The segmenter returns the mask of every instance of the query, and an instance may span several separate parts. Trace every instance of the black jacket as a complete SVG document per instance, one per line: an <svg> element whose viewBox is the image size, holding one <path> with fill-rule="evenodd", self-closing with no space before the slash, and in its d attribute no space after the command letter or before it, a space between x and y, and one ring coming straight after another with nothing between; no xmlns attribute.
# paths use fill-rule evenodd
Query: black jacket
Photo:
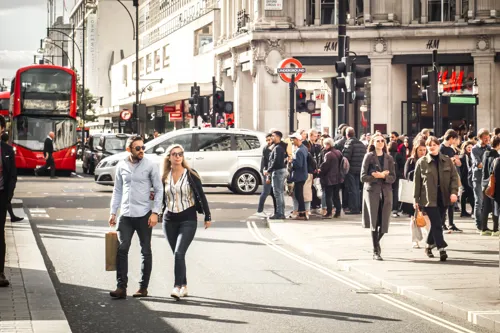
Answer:
<svg viewBox="0 0 500 333"><path fill-rule="evenodd" d="M45 157L45 154L48 154L48 157L49 159L52 158L53 150L53 140L47 137L45 140L44 145L44 147L43 152Z"/></svg>
<svg viewBox="0 0 500 333"><path fill-rule="evenodd" d="M271 152L271 147L267 146L267 143L263 150L261 162L261 166L260 170L262 174L264 171L265 168L266 170L269 164L269 160Z"/></svg>
<svg viewBox="0 0 500 333"><path fill-rule="evenodd" d="M498 204L499 207L500 205L500 159L496 164L494 169L493 170L496 179L495 186L495 192L494 199ZM499 215L500 211L495 212Z"/></svg>
<svg viewBox="0 0 500 333"><path fill-rule="evenodd" d="M1 153L3 172L4 187L4 191L8 194L8 198L10 199L12 198L17 181L17 171L15 163L15 156L13 148L9 145L1 141Z"/></svg>
<svg viewBox="0 0 500 333"><path fill-rule="evenodd" d="M342 137L342 138L336 141L335 142L334 147L341 152L343 151L346 143L347 139L346 137Z"/></svg>
<svg viewBox="0 0 500 333"><path fill-rule="evenodd" d="M349 138L345 143L344 149L342 152L343 156L346 157L350 164L349 173L359 175L360 174L364 157L367 151L366 147L359 139L355 138Z"/></svg>
<svg viewBox="0 0 500 333"><path fill-rule="evenodd" d="M415 158L409 157L411 158L408 158L405 164L403 177L407 180L412 181L414 180L414 174L416 166L416 162L417 162Z"/></svg>
<svg viewBox="0 0 500 333"><path fill-rule="evenodd" d="M284 169L286 166L285 161L287 157L286 151L281 144L276 144L278 145L274 145L274 147L269 157L268 172L272 172L277 170Z"/></svg>

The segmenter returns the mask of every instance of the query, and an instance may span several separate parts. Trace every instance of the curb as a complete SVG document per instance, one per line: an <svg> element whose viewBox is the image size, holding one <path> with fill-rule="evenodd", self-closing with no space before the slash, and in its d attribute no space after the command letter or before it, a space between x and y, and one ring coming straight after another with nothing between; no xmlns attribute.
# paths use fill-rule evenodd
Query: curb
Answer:
<svg viewBox="0 0 500 333"><path fill-rule="evenodd" d="M395 294L400 295L405 297L439 312L453 316L481 327L496 332L500 332L500 311L489 311L469 309L458 306L447 301L448 296L437 291L423 286L418 288L414 288L401 286L383 279L365 271L361 268L337 259L330 254L316 249L312 255L323 261L332 262L336 267L342 271L352 272L360 275L366 278L371 282L383 288L388 289ZM273 225L285 223L280 221L275 221L271 222L266 219L266 223L271 232L280 239L300 252L305 253L304 249L299 244L293 237L284 236L277 232Z"/></svg>
<svg viewBox="0 0 500 333"><path fill-rule="evenodd" d="M24 216L23 222L16 222L13 231L24 287L28 303L33 332L36 333L70 333L72 332L64 312L49 274L46 267L44 259L37 244L29 219L22 208L16 208L15 213L19 216ZM22 200L16 199L16 204L22 205Z"/></svg>

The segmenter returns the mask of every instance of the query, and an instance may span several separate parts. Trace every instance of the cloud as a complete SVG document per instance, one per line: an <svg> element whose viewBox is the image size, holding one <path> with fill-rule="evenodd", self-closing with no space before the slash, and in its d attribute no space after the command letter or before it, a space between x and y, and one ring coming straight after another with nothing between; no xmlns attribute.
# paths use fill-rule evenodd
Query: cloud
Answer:
<svg viewBox="0 0 500 333"><path fill-rule="evenodd" d="M16 51L0 50L0 80L3 78L12 78L15 74L16 70L21 67L29 65L33 63L33 57L36 53L33 51Z"/></svg>
<svg viewBox="0 0 500 333"><path fill-rule="evenodd" d="M16 9L22 7L45 7L46 9L47 0L14 0L16 1L8 0L2 0L4 1L0 1L0 10L9 9Z"/></svg>

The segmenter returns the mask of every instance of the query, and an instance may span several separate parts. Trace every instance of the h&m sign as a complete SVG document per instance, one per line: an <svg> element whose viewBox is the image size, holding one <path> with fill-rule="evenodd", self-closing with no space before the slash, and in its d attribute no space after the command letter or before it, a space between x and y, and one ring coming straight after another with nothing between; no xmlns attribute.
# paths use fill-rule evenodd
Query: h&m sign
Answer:
<svg viewBox="0 0 500 333"><path fill-rule="evenodd" d="M337 51L338 45L338 41L327 41L324 46L324 50L325 52L332 51Z"/></svg>

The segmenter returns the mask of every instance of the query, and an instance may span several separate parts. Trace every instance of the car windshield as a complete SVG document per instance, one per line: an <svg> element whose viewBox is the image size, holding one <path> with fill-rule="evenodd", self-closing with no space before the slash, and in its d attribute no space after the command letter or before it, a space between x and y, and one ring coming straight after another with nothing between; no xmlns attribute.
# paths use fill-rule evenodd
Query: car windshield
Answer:
<svg viewBox="0 0 500 333"><path fill-rule="evenodd" d="M55 150L59 150L70 147L76 144L76 128L77 124L75 119L69 118L40 118L25 116L19 116L14 119L13 128L13 142L19 145L35 151L43 151L44 142L48 135L51 131L55 133L55 137L54 142Z"/></svg>
<svg viewBox="0 0 500 333"><path fill-rule="evenodd" d="M115 150L119 150L124 151L126 147L127 137L122 138L116 137L106 137L105 140L104 150L108 151Z"/></svg>
<svg viewBox="0 0 500 333"><path fill-rule="evenodd" d="M10 100L8 99L1 98L0 101L0 110L9 110L9 104Z"/></svg>

